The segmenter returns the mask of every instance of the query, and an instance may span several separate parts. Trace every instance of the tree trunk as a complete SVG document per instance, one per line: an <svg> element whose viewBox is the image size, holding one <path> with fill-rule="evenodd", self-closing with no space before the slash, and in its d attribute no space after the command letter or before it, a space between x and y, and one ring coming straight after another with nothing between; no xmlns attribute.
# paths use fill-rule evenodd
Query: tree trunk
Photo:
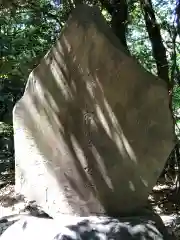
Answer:
<svg viewBox="0 0 180 240"><path fill-rule="evenodd" d="M177 0L176 3L176 20L177 28L177 32L179 35L180 37L180 0Z"/></svg>
<svg viewBox="0 0 180 240"><path fill-rule="evenodd" d="M141 6L144 16L146 27L149 37L151 42L153 55L156 62L157 68L158 76L164 80L165 80L168 85L169 89L170 88L169 79L169 71L167 59L166 54L166 50L163 44L162 38L161 36L159 24L157 22L153 8L151 0L140 0Z"/></svg>
<svg viewBox="0 0 180 240"><path fill-rule="evenodd" d="M100 1L102 5L108 12L112 17L111 25L114 32L126 49L128 50L126 39L127 22L128 16L128 8L126 0L113 0L111 4L109 0L100 0Z"/></svg>

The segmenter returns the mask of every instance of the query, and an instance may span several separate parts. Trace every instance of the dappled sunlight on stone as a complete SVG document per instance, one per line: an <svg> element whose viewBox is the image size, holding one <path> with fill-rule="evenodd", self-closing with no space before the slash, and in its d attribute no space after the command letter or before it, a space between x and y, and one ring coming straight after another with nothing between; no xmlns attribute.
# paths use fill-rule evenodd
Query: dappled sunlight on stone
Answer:
<svg viewBox="0 0 180 240"><path fill-rule="evenodd" d="M127 138L124 135L122 130L119 125L118 121L115 115L112 110L108 104L106 99L104 95L104 104L106 108L107 114L109 115L108 118L111 122L110 126L112 126L111 128L112 130L110 131L109 125L107 121L102 113L101 109L97 105L98 114L99 112L98 116L102 124L105 125L105 129L110 138L115 141L116 144L120 152L120 154L124 156L124 158L126 154L128 154L130 159L136 163L137 162L135 153L132 148L128 142Z"/></svg>
<svg viewBox="0 0 180 240"><path fill-rule="evenodd" d="M108 137L112 137L110 131L109 125L104 115L103 114L101 109L99 105L96 105L96 113L98 118L107 134L110 136Z"/></svg>
<svg viewBox="0 0 180 240"><path fill-rule="evenodd" d="M106 183L110 189L114 190L113 187L113 185L111 179L108 175L108 174L105 164L104 166L104 162L101 156L98 152L96 148L93 145L92 148L92 152L97 162L97 167L102 175L103 178Z"/></svg>
<svg viewBox="0 0 180 240"><path fill-rule="evenodd" d="M148 187L148 182L140 176L140 178L143 184L147 187Z"/></svg>
<svg viewBox="0 0 180 240"><path fill-rule="evenodd" d="M133 181L129 181L129 186L132 191L135 191L135 187L133 183L131 182Z"/></svg>
<svg viewBox="0 0 180 240"><path fill-rule="evenodd" d="M132 160L136 163L137 163L136 156L132 148L128 142L126 137L122 134L121 135L121 139L123 140L121 140L123 143L127 153L128 153L129 156L131 160Z"/></svg>

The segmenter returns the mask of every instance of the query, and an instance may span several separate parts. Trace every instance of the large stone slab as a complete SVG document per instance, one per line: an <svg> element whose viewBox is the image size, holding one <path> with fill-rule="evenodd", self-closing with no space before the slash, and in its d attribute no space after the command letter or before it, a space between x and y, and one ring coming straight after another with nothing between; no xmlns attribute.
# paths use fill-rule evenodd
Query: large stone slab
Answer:
<svg viewBox="0 0 180 240"><path fill-rule="evenodd" d="M166 160L174 145L173 124L169 107L169 101L168 92L164 81L153 76L140 66L137 61L127 55L125 50L105 22L98 9L86 6L80 6L73 11L56 43L43 59L37 68L33 70L29 77L24 95L16 105L13 112L16 167L16 191L37 202L49 214L54 217L60 213L73 214L83 216L96 213L108 212L107 213L132 211L146 204L148 195L162 170Z"/></svg>

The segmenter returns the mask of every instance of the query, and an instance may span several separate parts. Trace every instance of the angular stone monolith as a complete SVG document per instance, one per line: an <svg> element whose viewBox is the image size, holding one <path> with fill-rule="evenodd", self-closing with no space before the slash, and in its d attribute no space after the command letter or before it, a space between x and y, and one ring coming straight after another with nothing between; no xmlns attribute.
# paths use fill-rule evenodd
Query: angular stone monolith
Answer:
<svg viewBox="0 0 180 240"><path fill-rule="evenodd" d="M36 200L38 204L42 206L47 213L54 217L60 213L64 213L85 216L95 213L124 212L129 212L145 205L149 194L164 166L166 160L174 145L173 123L169 106L169 100L167 88L163 80L156 78L140 66L133 58L129 57L121 44L108 26L97 8L85 6L79 6L73 12L61 33L59 39L42 60L38 67L33 70L29 77L24 95L16 105L13 113L15 145L16 171L16 191L23 194L31 200Z"/></svg>

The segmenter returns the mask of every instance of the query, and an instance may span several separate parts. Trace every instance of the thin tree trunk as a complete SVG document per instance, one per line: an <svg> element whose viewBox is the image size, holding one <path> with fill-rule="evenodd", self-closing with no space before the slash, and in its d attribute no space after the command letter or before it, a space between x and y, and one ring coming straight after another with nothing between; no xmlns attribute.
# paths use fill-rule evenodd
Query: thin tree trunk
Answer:
<svg viewBox="0 0 180 240"><path fill-rule="evenodd" d="M180 0L177 0L176 3L176 20L177 28L177 32L179 35L180 37Z"/></svg>
<svg viewBox="0 0 180 240"><path fill-rule="evenodd" d="M153 55L156 62L157 68L158 76L164 80L168 85L169 90L171 90L169 79L169 70L168 63L166 55L166 50L163 44L162 37L161 38L160 28L157 22L153 8L151 0L140 0L141 6L144 16L146 27L149 37L151 42Z"/></svg>
<svg viewBox="0 0 180 240"><path fill-rule="evenodd" d="M127 5L126 0L118 0L114 1L114 10L112 16L112 23L111 21L112 28L117 37L119 38L121 42L125 47L127 49L126 35L126 31L128 15L128 9Z"/></svg>
<svg viewBox="0 0 180 240"><path fill-rule="evenodd" d="M83 0L74 0L75 7L76 6L80 4L83 4Z"/></svg>
<svg viewBox="0 0 180 240"><path fill-rule="evenodd" d="M128 6L126 0L114 0L110 2L109 0L100 0L100 1L102 5L108 12L112 17L111 25L113 30L113 31L127 50L128 50L126 38L127 23L128 17Z"/></svg>

